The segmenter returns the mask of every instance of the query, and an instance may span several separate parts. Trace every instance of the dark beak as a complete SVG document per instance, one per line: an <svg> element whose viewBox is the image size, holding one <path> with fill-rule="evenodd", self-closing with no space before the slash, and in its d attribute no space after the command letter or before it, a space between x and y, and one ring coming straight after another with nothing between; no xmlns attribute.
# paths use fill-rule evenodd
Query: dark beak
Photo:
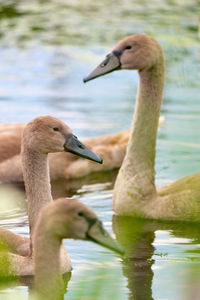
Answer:
<svg viewBox="0 0 200 300"><path fill-rule="evenodd" d="M68 135L68 136L64 145L64 148L66 152L69 152L79 156L102 164L103 161L101 157L100 157L92 151L86 146L78 140L78 138L74 135L72 134Z"/></svg>
<svg viewBox="0 0 200 300"><path fill-rule="evenodd" d="M103 75L111 72L117 69L120 69L121 64L120 62L120 58L121 52L117 51L114 51L109 54L108 54L103 62L86 77L83 80L84 83L93 79L99 77Z"/></svg>
<svg viewBox="0 0 200 300"><path fill-rule="evenodd" d="M88 239L114 251L122 255L124 254L124 249L118 244L116 240L112 238L108 232L104 229L102 224L101 221L97 220L96 221L89 229L87 235L88 235Z"/></svg>

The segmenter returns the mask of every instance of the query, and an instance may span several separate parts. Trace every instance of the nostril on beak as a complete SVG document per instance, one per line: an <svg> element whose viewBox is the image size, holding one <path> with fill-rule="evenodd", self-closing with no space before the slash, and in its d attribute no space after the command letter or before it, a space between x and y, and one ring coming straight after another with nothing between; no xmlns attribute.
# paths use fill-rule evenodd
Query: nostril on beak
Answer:
<svg viewBox="0 0 200 300"><path fill-rule="evenodd" d="M100 64L101 69L102 68L106 66L106 62L104 62Z"/></svg>
<svg viewBox="0 0 200 300"><path fill-rule="evenodd" d="M82 149L85 149L84 145L78 141L78 145L77 146Z"/></svg>
<svg viewBox="0 0 200 300"><path fill-rule="evenodd" d="M110 58L110 57L109 53L106 57L106 58L100 65L101 68L105 67L108 63Z"/></svg>

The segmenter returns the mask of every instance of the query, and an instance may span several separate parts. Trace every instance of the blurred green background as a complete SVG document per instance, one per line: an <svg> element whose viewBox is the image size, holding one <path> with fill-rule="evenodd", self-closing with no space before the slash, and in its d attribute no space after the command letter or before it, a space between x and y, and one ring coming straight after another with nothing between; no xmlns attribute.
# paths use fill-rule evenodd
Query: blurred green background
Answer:
<svg viewBox="0 0 200 300"><path fill-rule="evenodd" d="M55 45L61 45L72 44L79 45L110 44L127 35L135 33L146 32L169 41L175 45L179 45L181 40L186 45L196 43L199 29L198 21L199 15L199 5L198 1L179 0L154 0L150 1L124 0L104 0L100 1L82 0L65 1L63 0L39 1L35 0L26 1L20 0L16 1L8 0L6 1L1 1L0 7L1 19L1 43L8 45L23 45L27 42Z"/></svg>

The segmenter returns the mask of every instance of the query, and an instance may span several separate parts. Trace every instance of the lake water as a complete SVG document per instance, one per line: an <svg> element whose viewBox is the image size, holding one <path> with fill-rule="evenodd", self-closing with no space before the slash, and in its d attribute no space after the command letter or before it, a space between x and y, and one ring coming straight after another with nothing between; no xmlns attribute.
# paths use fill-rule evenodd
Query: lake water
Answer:
<svg viewBox="0 0 200 300"><path fill-rule="evenodd" d="M82 78L90 72L104 57L117 40L129 34L144 32L151 34L159 40L165 51L167 72L164 98L161 113L166 118L158 133L156 161L156 185L161 186L200 170L200 136L199 123L200 113L199 90L199 54L197 5L195 1L151 1L151 5L146 1L103 1L99 3L87 0L81 1L14 1L0 2L1 27L0 32L0 123L26 122L39 115L51 115L63 120L72 128L79 138L114 133L130 127L132 118L138 79L137 72L122 71L113 73L86 84L82 84ZM68 191L66 182L59 183L63 195L76 197L94 209L110 232L114 231L118 239L126 250L126 255L123 259L114 253L90 242L74 241L64 241L71 256L73 267L72 275L65 298L70 300L83 299L94 299L187 300L200 298L199 282L200 278L200 240L199 225L176 222L160 222L112 216L112 190L117 171L91 175L69 184L74 188ZM28 235L28 223L24 201L19 200L18 205L12 204L8 207L1 206L0 225L15 232ZM25 282L17 285L1 286L0 299L28 299L28 288ZM16 190L2 193L1 198L10 203L16 196ZM17 189L20 198L25 199L24 193Z"/></svg>

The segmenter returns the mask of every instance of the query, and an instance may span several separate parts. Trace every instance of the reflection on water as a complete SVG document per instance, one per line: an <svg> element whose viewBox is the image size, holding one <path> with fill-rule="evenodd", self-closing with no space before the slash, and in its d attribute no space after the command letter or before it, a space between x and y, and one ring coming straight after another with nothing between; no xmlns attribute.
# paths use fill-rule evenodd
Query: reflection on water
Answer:
<svg viewBox="0 0 200 300"><path fill-rule="evenodd" d="M199 60L198 47L197 1L144 1L108 1L56 1L38 1L10 0L0 2L0 118L0 123L19 122L26 122L38 115L50 114L67 122L79 136L84 137L112 133L128 128L131 122L137 85L137 73L125 71L108 75L86 85L82 85L82 79L107 53L116 40L126 35L144 31L156 37L162 44L165 51L167 72L164 98L161 114L165 116L165 121L158 134L156 165L157 177L157 185L161 186L186 175L200 171L199 90L198 66ZM112 233L112 227L118 239L126 249L126 256L122 259L110 251L90 242L70 241L65 242L71 256L74 269L68 287L68 296L70 300L84 299L99 299L182 300L199 299L200 292L198 286L200 270L199 255L199 229L197 225L113 217L112 208L112 189L117 171L97 173L75 181L56 181L52 183L52 191L54 198L62 196L76 197L94 209L103 221L107 229ZM14 186L11 191L0 193L1 200L6 197L6 207L1 206L0 225L20 234L28 234L25 197L22 186ZM27 283L22 283L18 286L1 287L0 300L10 294L12 299L27 297ZM95 289L99 294L99 298L95 298ZM18 195L17 202L11 200Z"/></svg>
<svg viewBox="0 0 200 300"><path fill-rule="evenodd" d="M200 296L198 283L200 279L200 264L199 266L200 252L199 245L200 239L199 226L194 224L186 224L174 222L161 222L114 216L113 225L117 238L126 250L126 254L123 260L123 274L128 278L129 299L199 299Z"/></svg>

